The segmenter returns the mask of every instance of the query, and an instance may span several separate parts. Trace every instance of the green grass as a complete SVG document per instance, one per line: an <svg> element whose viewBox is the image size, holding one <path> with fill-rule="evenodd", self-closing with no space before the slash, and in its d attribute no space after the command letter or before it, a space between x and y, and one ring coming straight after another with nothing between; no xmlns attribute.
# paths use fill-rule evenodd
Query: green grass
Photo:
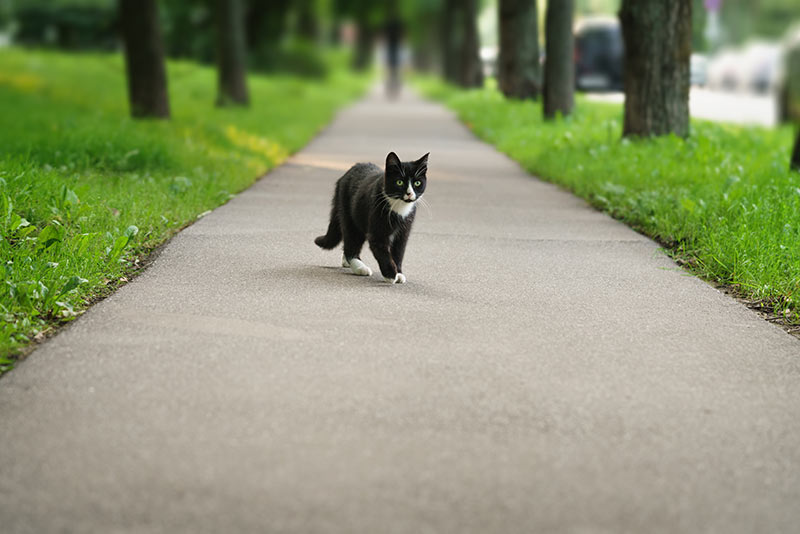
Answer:
<svg viewBox="0 0 800 534"><path fill-rule="evenodd" d="M417 85L427 95L448 104L479 137L490 142L534 174L562 186L589 201L593 205L659 241L680 261L699 275L732 287L741 297L761 301L794 324L800 321L800 173L787 170L793 134L790 128L771 130L693 120L691 136L686 140L670 137L634 141L621 139L622 105L594 103L579 98L574 115L548 123L542 120L540 102L506 100L495 88L462 91L432 79L419 79Z"/></svg>
<svg viewBox="0 0 800 534"><path fill-rule="evenodd" d="M13 365L13 355L57 324L75 316L97 297L108 293L127 275L135 271L139 259L203 213L223 203L302 146L331 119L334 111L363 92L369 79L347 73L345 56L331 53L332 72L324 82L288 77L250 77L251 109L215 109L216 76L213 69L186 62L173 62L168 65L170 95L173 117L170 121L129 120L122 61L119 55L78 55L3 48L0 52L0 108L3 118L0 138L0 373Z"/></svg>

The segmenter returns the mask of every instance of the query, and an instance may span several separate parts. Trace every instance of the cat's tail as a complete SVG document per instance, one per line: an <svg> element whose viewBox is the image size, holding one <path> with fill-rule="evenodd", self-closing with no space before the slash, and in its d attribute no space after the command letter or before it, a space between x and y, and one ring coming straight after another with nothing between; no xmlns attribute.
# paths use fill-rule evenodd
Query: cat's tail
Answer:
<svg viewBox="0 0 800 534"><path fill-rule="evenodd" d="M331 213L331 218L326 235L320 236L315 239L315 244L324 249L328 249L329 250L334 248L342 241L342 234L341 225L339 219L339 215L337 211L336 205L335 203Z"/></svg>

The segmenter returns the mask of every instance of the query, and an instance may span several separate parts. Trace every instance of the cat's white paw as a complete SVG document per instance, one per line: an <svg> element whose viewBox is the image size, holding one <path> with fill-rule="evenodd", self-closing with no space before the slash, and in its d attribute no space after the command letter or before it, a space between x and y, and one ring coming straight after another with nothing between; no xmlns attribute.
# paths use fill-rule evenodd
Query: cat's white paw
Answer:
<svg viewBox="0 0 800 534"><path fill-rule="evenodd" d="M350 267L350 263L347 259L345 255L343 253L342 258L342 267L346 268Z"/></svg>
<svg viewBox="0 0 800 534"><path fill-rule="evenodd" d="M406 282L406 276L401 273L397 273L395 277L396 278L390 278L384 277L384 280L388 283L392 284L399 283L401 284Z"/></svg>
<svg viewBox="0 0 800 534"><path fill-rule="evenodd" d="M354 257L350 262L350 267L352 271L355 275L364 276L372 276L372 270L360 260Z"/></svg>

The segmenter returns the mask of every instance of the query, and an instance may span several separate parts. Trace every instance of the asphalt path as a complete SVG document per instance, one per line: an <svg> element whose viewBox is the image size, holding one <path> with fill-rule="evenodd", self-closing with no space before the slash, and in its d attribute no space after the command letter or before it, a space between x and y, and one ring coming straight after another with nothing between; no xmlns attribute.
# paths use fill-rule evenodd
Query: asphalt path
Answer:
<svg viewBox="0 0 800 534"><path fill-rule="evenodd" d="M0 529L3 533L434 532L798 532L800 513L800 342L702 281L679 269L654 243L552 185L541 182L470 133L444 108L409 95L391 103L376 92L349 108L303 150L240 195L177 235L146 271L44 344L0 382ZM381 162L391 149L407 161L430 151L428 184L403 265L409 283L390 286L378 274L358 278L340 267L340 251L321 251L312 240L325 231L333 183L353 162ZM375 259L365 250L364 261L377 272Z"/></svg>

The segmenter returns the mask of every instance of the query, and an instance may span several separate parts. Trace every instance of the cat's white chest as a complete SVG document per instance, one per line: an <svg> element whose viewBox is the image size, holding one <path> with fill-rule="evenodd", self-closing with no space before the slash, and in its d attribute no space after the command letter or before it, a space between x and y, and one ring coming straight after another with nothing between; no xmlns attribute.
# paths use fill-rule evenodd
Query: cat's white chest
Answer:
<svg viewBox="0 0 800 534"><path fill-rule="evenodd" d="M406 202L401 199L394 199L386 196L386 198L392 211L401 217L404 218L411 214L414 209L416 202Z"/></svg>

